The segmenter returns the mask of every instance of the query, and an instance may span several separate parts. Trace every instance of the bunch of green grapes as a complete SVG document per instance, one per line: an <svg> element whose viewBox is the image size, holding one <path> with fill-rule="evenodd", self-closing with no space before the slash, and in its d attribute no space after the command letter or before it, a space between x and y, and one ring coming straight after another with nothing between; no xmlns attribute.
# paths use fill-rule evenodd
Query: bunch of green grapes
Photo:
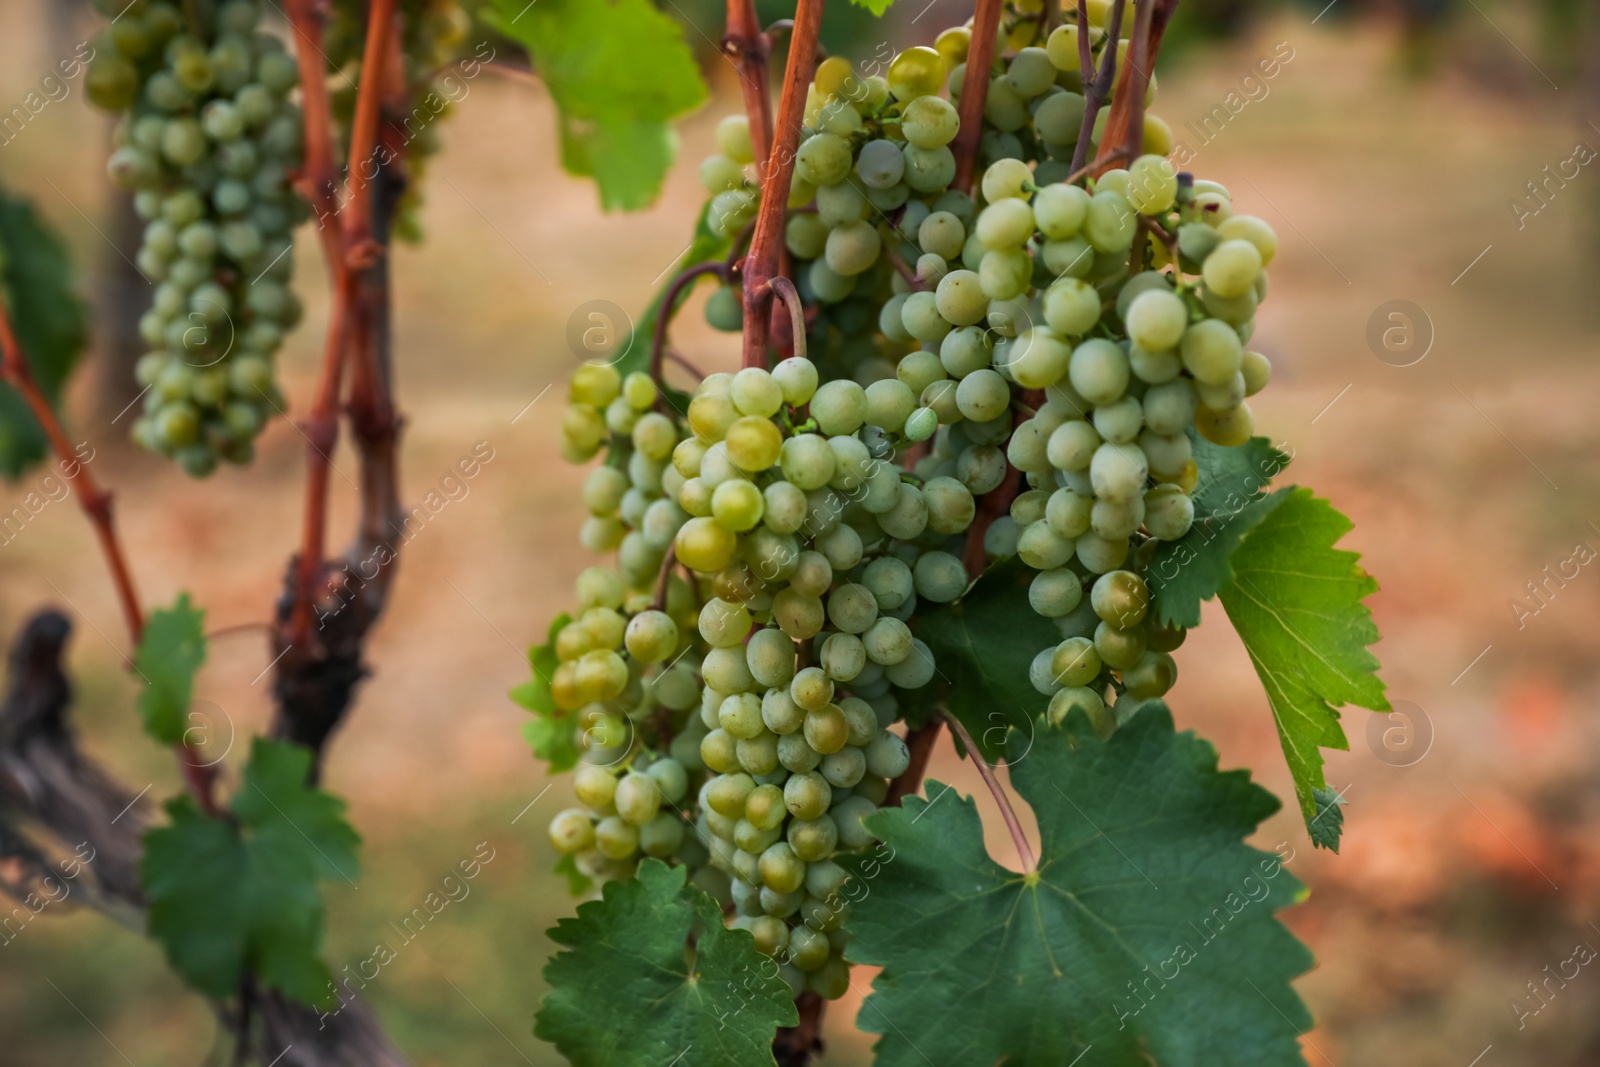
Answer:
<svg viewBox="0 0 1600 1067"><path fill-rule="evenodd" d="M297 64L278 38L257 30L261 12L254 0L234 0L191 8L202 24L191 23L180 6L167 0L101 3L115 19L97 41L86 78L92 102L122 117L108 168L115 183L134 191L134 208L146 224L136 266L154 286L151 308L139 319L140 336L152 351L137 363L136 376L146 389L143 415L132 427L136 443L174 459L191 475L204 477L220 460L248 463L256 436L284 402L274 383L273 355L302 312L289 284L293 267L291 228L305 217L304 205L289 188L289 176L300 164L303 136L299 110L289 97L298 80Z"/></svg>
<svg viewBox="0 0 1600 1067"><path fill-rule="evenodd" d="M580 582L582 640L558 640L557 702L623 740L591 746L577 785L583 807L559 815L551 839L589 870L624 876L640 853L684 861L799 991L835 998L846 990L844 869L834 858L873 843L865 824L911 761L900 721L939 675L932 652L917 636L919 611L959 599L971 584L966 561L1017 559L1032 571L1030 607L1056 623L1060 641L1038 651L1029 680L1049 699L1047 725L1082 707L1102 733L1173 684L1180 631L1150 625L1147 567L1158 544L1185 536L1194 520L1194 434L1222 446L1242 444L1254 429L1246 398L1265 386L1271 366L1246 346L1277 240L1262 220L1235 214L1226 189L1174 172L1166 124L1146 118L1143 155L1082 185L1064 183L1084 120L1075 26L1059 28L1034 48L1017 18L991 66L977 190L950 188L971 33L960 26L895 57L880 77L828 58L810 85L784 236L807 321L806 354L703 379L682 415L662 404L650 378L586 365L575 376L563 425L563 453L577 463L605 454L585 485L585 546L619 556L603 600L591 571ZM747 123L731 116L717 127L718 151L700 166L713 229L732 238L760 206ZM725 284L705 304L712 326L742 328L742 292ZM1092 51L1108 48L1108 2L1090 4ZM993 519L969 551L981 497Z"/></svg>
<svg viewBox="0 0 1600 1067"><path fill-rule="evenodd" d="M412 242L421 241L422 180L429 160L441 150L439 123L450 114L466 83L461 72L448 70L466 36L471 17L457 0L400 0L398 19L402 34L403 80L407 88L407 114L391 124L402 140L408 179L395 209L393 227L396 236ZM323 46L331 65L344 74L331 93L331 104L345 134L346 151L360 79L366 36L366 12L369 5L363 0L338 0L332 6Z"/></svg>

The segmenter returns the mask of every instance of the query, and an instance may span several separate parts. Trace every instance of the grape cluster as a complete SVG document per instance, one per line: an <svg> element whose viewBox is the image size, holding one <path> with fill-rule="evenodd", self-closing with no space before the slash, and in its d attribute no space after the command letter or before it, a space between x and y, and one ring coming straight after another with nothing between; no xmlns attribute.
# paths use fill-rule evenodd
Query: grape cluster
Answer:
<svg viewBox="0 0 1600 1067"><path fill-rule="evenodd" d="M220 459L243 464L253 456L253 440L282 401L273 381L273 355L302 312L288 285L293 267L291 228L305 217L304 205L290 192L289 175L299 164L303 138L300 110L288 97L298 81L297 64L278 38L257 29L261 13L255 0L192 6L198 25L170 0L101 3L115 19L99 39L87 76L87 91L96 105L124 116L117 126L108 172L118 185L134 191L134 209L146 224L136 266L154 286L151 308L139 320L139 334L151 351L136 364L137 381L146 388L144 413L132 429L140 445L173 458L192 476L208 475Z"/></svg>
<svg viewBox="0 0 1600 1067"><path fill-rule="evenodd" d="M881 77L827 58L810 87L784 236L807 321L807 351L777 363L705 377L682 412L672 410L650 377L586 365L575 375L563 424L563 454L576 463L606 455L584 486L586 548L617 552L617 567L580 578L581 615L557 640L556 699L593 738L577 783L584 806L558 815L551 839L588 871L623 876L639 853L676 858L727 905L794 988L836 998L846 990L844 870L833 858L872 843L864 824L911 761L897 720L938 674L932 651L916 636L918 610L958 600L969 587L968 562L1017 559L1031 571L1030 607L1054 622L1061 639L1038 651L1029 680L1049 701L1046 722L1058 726L1076 706L1104 733L1176 680L1171 653L1184 633L1150 625L1147 567L1158 544L1183 537L1194 521L1193 433L1223 447L1243 443L1254 429L1246 398L1266 385L1270 364L1246 347L1277 239L1262 220L1234 213L1227 189L1174 172L1166 124L1146 116L1142 155L1081 185L1065 183L1085 115L1075 26L1060 27L1036 48L1017 22L1008 32L1015 54L997 54L990 75L976 195L951 187L970 30L960 26L895 57ZM760 207L747 122L731 116L717 127L718 152L700 165L713 230L733 238ZM705 305L712 326L740 329L743 300L737 284L719 286ZM1109 48L1108 3L1090 3L1092 51Z"/></svg>

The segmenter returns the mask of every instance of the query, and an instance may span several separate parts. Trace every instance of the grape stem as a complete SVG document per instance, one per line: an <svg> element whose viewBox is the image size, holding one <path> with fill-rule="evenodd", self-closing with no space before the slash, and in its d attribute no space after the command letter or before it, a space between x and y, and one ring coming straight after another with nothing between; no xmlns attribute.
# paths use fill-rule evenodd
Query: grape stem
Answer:
<svg viewBox="0 0 1600 1067"><path fill-rule="evenodd" d="M669 545L666 551L660 570L655 592L654 607L656 611L665 611L671 573L676 562L675 550L673 546Z"/></svg>
<svg viewBox="0 0 1600 1067"><path fill-rule="evenodd" d="M665 359L681 367L702 381L706 377L705 373L681 354L669 348L665 354Z"/></svg>
<svg viewBox="0 0 1600 1067"><path fill-rule="evenodd" d="M1087 19L1086 0L1077 0L1076 11L1077 42L1080 65L1080 81L1086 92L1094 77L1094 63Z"/></svg>
<svg viewBox="0 0 1600 1067"><path fill-rule="evenodd" d="M1016 812L1009 798L999 783L992 767L985 761L964 725L957 717L942 709L941 714L963 745L1000 809L1004 821L1017 849L1025 873L1030 874L1036 870L1037 864Z"/></svg>
<svg viewBox="0 0 1600 1067"><path fill-rule="evenodd" d="M905 262L896 250L886 245L885 252L892 265L912 291L925 291L927 288Z"/></svg>
<svg viewBox="0 0 1600 1067"><path fill-rule="evenodd" d="M1121 73L1096 160L1100 173L1109 168L1111 153L1120 147L1128 158L1135 158L1143 152L1144 101L1165 31L1179 0L1154 0L1136 6L1135 27L1129 53L1129 62Z"/></svg>
<svg viewBox="0 0 1600 1067"><path fill-rule="evenodd" d="M957 134L951 147L956 167L951 189L971 191L982 130L988 85L993 64L994 49L1004 8L1004 0L978 0L971 32L966 73L958 106L959 124Z"/></svg>
<svg viewBox="0 0 1600 1067"><path fill-rule="evenodd" d="M1117 48L1125 4L1112 3L1110 20L1098 72L1092 78L1084 77L1085 113L1073 157L1071 171L1075 173L1084 168L1096 120L1115 79L1117 68ZM1086 0L1079 0L1078 11L1080 62L1084 60L1088 47ZM1108 129L1102 139L1101 146L1116 142L1111 138L1108 119Z"/></svg>
<svg viewBox="0 0 1600 1067"><path fill-rule="evenodd" d="M807 347L807 328L800 296L793 282L788 278L780 274L772 278L769 284L774 294L782 300L787 309L792 328L793 348L793 355L806 359Z"/></svg>
<svg viewBox="0 0 1600 1067"><path fill-rule="evenodd" d="M1062 184L1073 184L1087 177L1106 164L1126 161L1128 157L1126 149L1119 148L1103 159L1098 159L1075 170L1064 180Z"/></svg>
<svg viewBox="0 0 1600 1067"><path fill-rule="evenodd" d="M721 261L709 261L696 264L679 273L668 286L657 315L653 333L650 366L650 375L658 387L656 410L666 413L667 402L664 393L663 364L668 355L668 331L671 319L689 289L697 279L712 273L726 284L728 280L728 265Z"/></svg>
<svg viewBox="0 0 1600 1067"><path fill-rule="evenodd" d="M798 0L772 147L759 171L761 178L761 200L749 251L744 261L744 337L742 367L766 367L773 294L772 279L780 274L786 207L792 180L808 87L814 75L824 0Z"/></svg>

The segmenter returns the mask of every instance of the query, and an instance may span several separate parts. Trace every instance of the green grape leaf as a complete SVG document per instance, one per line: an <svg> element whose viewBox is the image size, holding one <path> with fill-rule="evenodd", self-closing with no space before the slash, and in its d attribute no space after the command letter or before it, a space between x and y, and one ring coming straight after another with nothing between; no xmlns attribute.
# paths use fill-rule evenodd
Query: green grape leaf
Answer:
<svg viewBox="0 0 1600 1067"><path fill-rule="evenodd" d="M552 773L559 773L575 767L580 754L575 734L573 718L557 706L551 692L551 679L559 664L554 644L560 631L571 622L571 617L563 612L552 621L545 644L532 646L527 655L534 676L530 680L513 688L508 695L514 702L533 713L534 718L523 724L523 735L538 758L548 761Z"/></svg>
<svg viewBox="0 0 1600 1067"><path fill-rule="evenodd" d="M140 875L149 903L150 935L163 945L172 966L196 990L213 998L232 995L247 969L261 985L308 1004L326 1005L334 1000L331 974L318 957L325 911L316 883L334 876L352 881L358 872L355 850L360 838L343 818L344 802L307 784L312 753L298 746L257 737L228 821L207 817L187 793L167 803L169 823L146 833Z"/></svg>
<svg viewBox="0 0 1600 1067"><path fill-rule="evenodd" d="M667 125L655 121L603 118L592 120L578 120L563 114L560 118L561 165L572 175L594 178L599 191L603 210L635 211L647 207L659 194L665 173L670 169L676 151L676 137Z"/></svg>
<svg viewBox="0 0 1600 1067"><path fill-rule="evenodd" d="M1281 502L1282 493L1265 496L1268 482L1288 464L1290 458L1263 437L1254 437L1239 447L1214 445L1190 430L1199 477L1193 496L1195 516L1193 528L1181 539L1160 544L1146 574L1152 596L1152 613L1158 624L1193 628L1201 622L1200 603L1213 597L1232 579L1229 557L1253 527Z"/></svg>
<svg viewBox="0 0 1600 1067"><path fill-rule="evenodd" d="M986 571L956 602L921 609L912 624L917 637L929 646L937 669L930 685L908 697L907 719L925 721L937 699L968 728L979 748L992 760L1004 751L1009 726L1031 738L1039 715L1048 707L1048 698L1037 691L1030 681L1029 668L1038 651L1059 644L1061 637L1053 622L1033 611L1026 593L1034 573L1014 557Z"/></svg>
<svg viewBox="0 0 1600 1067"><path fill-rule="evenodd" d="M593 886L593 879L584 874L577 868L574 855L564 854L554 867L554 873L562 875L566 878L570 892L574 897L587 893Z"/></svg>
<svg viewBox="0 0 1600 1067"><path fill-rule="evenodd" d="M866 9L876 16L882 16L892 5L895 0L851 0L855 5Z"/></svg>
<svg viewBox="0 0 1600 1067"><path fill-rule="evenodd" d="M54 406L86 343L88 334L85 306L72 289L73 268L63 241L26 199L10 195L0 187L0 299L4 299L20 349L43 395ZM47 454L47 440L23 398L7 384L0 383L0 475L14 480Z"/></svg>
<svg viewBox="0 0 1600 1067"><path fill-rule="evenodd" d="M571 173L596 179L604 209L640 210L655 200L674 155L677 142L667 122L702 105L709 93L679 24L647 0L495 0L481 11L486 23L524 46L559 110L562 163Z"/></svg>
<svg viewBox="0 0 1600 1067"><path fill-rule="evenodd" d="M637 877L605 885L602 899L580 905L575 917L562 919L548 936L564 949L549 962L543 974L550 987L536 1018L535 1036L552 1043L576 1067L663 1067L679 1058L698 1067L748 1067L775 1062L770 1048L778 1026L796 1026L798 1019L791 992L771 959L759 953L749 932L726 929L720 908L700 889L686 885L686 869L649 858L640 865ZM689 962L685 947L692 932L698 933Z"/></svg>
<svg viewBox="0 0 1600 1067"><path fill-rule="evenodd" d="M701 209L691 242L668 274L648 307L632 330L629 347L616 365L621 375L648 370L655 328L665 305L668 293L677 275L692 267L705 262L723 259L727 254L733 238L718 236L709 225L710 202ZM692 284L681 289L672 313L687 300L693 288ZM675 404L679 411L686 411L687 402Z"/></svg>
<svg viewBox="0 0 1600 1067"><path fill-rule="evenodd" d="M207 657L207 643L204 633L204 611L194 606L187 592L180 594L173 607L154 611L149 615L135 658L135 668L147 683L137 700L146 733L163 744L176 745L182 742L186 729L186 716L192 698L195 675Z"/></svg>
<svg viewBox="0 0 1600 1067"><path fill-rule="evenodd" d="M1349 749L1336 707L1351 704L1377 711L1389 711L1376 659L1366 648L1380 636L1362 599L1377 590L1377 583L1358 566L1358 553L1334 549L1334 544L1353 527L1351 521L1306 488L1295 488L1251 530L1231 557L1233 581L1220 591L1220 599L1266 690L1303 814L1308 823L1317 815L1313 791L1326 785L1320 748Z"/></svg>
<svg viewBox="0 0 1600 1067"><path fill-rule="evenodd" d="M1081 711L1069 715L1066 736L1043 738L1010 766L1011 782L1037 815L1042 848L1038 869L1028 877L1003 868L988 855L976 803L930 780L926 800L913 797L866 820L883 843L876 856L840 856L855 878L841 893L850 898L848 960L883 967L857 1018L862 1029L882 1035L875 1047L877 1067L1004 1063L1009 1067L1059 1067L1080 1061L1102 1067L1189 1067L1225 1063L1238 1067L1303 1065L1297 1038L1312 1022L1290 981L1310 968L1313 957L1278 921L1274 912L1305 897L1303 887L1279 859L1244 843L1279 803L1241 771L1219 772L1215 748L1190 732L1176 733L1168 708L1151 704L1107 741L1098 740Z"/></svg>
<svg viewBox="0 0 1600 1067"><path fill-rule="evenodd" d="M1312 792L1316 813L1309 823L1308 828L1314 846L1328 849L1338 854L1344 819L1342 807L1346 802L1335 790L1328 788L1317 788Z"/></svg>

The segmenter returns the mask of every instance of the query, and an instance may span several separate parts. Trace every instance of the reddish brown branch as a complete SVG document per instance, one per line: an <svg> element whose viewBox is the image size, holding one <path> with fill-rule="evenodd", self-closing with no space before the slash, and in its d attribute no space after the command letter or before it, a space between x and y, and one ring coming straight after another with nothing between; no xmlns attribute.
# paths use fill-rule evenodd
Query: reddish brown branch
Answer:
<svg viewBox="0 0 1600 1067"><path fill-rule="evenodd" d="M1085 91L1094 78L1095 70L1092 52L1092 46L1087 18L1086 0L1076 0L1076 19L1077 39L1080 67L1080 80Z"/></svg>
<svg viewBox="0 0 1600 1067"><path fill-rule="evenodd" d="M110 494L98 485L66 435L53 409L42 393L14 334L4 299L0 297L0 345L3 349L0 376L23 397L48 439L51 449L58 458L60 468L94 529L109 570L130 635L135 645L141 640L144 622L140 603L114 521Z"/></svg>
<svg viewBox="0 0 1600 1067"><path fill-rule="evenodd" d="M1145 96L1166 28L1177 5L1177 0L1155 0L1137 5L1134 34L1129 46L1129 60L1121 74L1096 159L1099 174L1109 168L1111 152L1120 151L1133 159L1142 151ZM1113 20L1119 16L1121 8L1119 4L1114 8Z"/></svg>
<svg viewBox="0 0 1600 1067"><path fill-rule="evenodd" d="M391 89L387 82L387 70L393 53L397 61L395 13L397 0L371 0L357 98L350 133L350 152L346 178L350 210L343 220L348 257L360 243L371 240L371 174L366 168L375 167L380 102Z"/></svg>
<svg viewBox="0 0 1600 1067"><path fill-rule="evenodd" d="M1104 44L1098 73L1091 79L1086 80L1084 90L1086 108L1072 162L1071 170L1078 173L1085 165L1095 124L1102 106L1116 78L1118 47L1124 4L1117 2L1111 6L1111 20ZM1087 41L1086 17L1080 0L1079 28L1081 61ZM1122 143L1109 137L1109 118L1108 131L1102 138L1101 145L1114 144L1120 149ZM1097 175L1104 170L1093 170Z"/></svg>
<svg viewBox="0 0 1600 1067"><path fill-rule="evenodd" d="M301 89L301 106L305 139L302 179L303 194L313 209L325 255L333 270L339 245L337 229L330 224L338 215L337 177L333 161L334 137L322 46L322 22L316 10L316 0L286 0L288 16L294 36Z"/></svg>
<svg viewBox="0 0 1600 1067"><path fill-rule="evenodd" d="M961 95L958 105L959 128L952 147L956 168L951 188L966 191L971 188L982 131L987 92L992 71L995 45L1004 8L1004 0L977 0Z"/></svg>
<svg viewBox="0 0 1600 1067"><path fill-rule="evenodd" d="M761 30L753 0L727 0L727 32L720 46L738 70L750 130L751 140L758 176L764 176L772 140L772 111L767 64L772 38Z"/></svg>
<svg viewBox="0 0 1600 1067"><path fill-rule="evenodd" d="M1020 820L1009 798L995 776L993 769L984 759L965 727L957 717L947 712L941 712L963 745L1000 809L1004 821L1018 851L1025 873L1033 872L1037 865L1031 848L1023 831Z"/></svg>
<svg viewBox="0 0 1600 1067"><path fill-rule="evenodd" d="M1109 117L1103 147L1120 143L1129 160L1136 159L1143 151L1143 129L1145 110L1145 100L1151 76L1150 59L1150 39L1154 3L1147 2L1136 5L1134 27L1129 46L1128 61L1122 75L1118 103L1125 97L1126 129L1113 129ZM1112 118L1119 117L1114 104Z"/></svg>
<svg viewBox="0 0 1600 1067"><path fill-rule="evenodd" d="M99 486L73 447L51 405L46 400L17 341L4 300L0 298L0 376L22 396L42 428L66 478L96 534L133 643L137 646L143 637L144 615L114 520L110 493ZM183 741L173 747L186 786L206 813L216 814L213 788L217 771L203 762L200 754Z"/></svg>
<svg viewBox="0 0 1600 1067"><path fill-rule="evenodd" d="M337 235L327 225L329 215L319 211L325 252L333 282L333 299L321 373L310 416L302 427L308 442L307 501L286 638L287 644L305 646L310 642L314 608L325 563L328 492L332 453L338 440L338 406L345 360L354 336L366 340L367 330L354 330L359 281L355 272L373 265L370 165L374 164L380 101L386 90L385 71L392 48L396 0L373 0L369 11L366 44L352 130L346 188L348 199ZM331 115L327 107L320 18L312 0L297 0L290 8L306 100L305 123L307 174L314 195L338 211L337 199L332 190Z"/></svg>
<svg viewBox="0 0 1600 1067"><path fill-rule="evenodd" d="M742 366L747 367L766 367L772 297L771 280L779 274L786 210L801 130L807 90L814 74L824 0L799 0L780 100L773 148L763 169L761 202L749 251L744 264L744 340Z"/></svg>

